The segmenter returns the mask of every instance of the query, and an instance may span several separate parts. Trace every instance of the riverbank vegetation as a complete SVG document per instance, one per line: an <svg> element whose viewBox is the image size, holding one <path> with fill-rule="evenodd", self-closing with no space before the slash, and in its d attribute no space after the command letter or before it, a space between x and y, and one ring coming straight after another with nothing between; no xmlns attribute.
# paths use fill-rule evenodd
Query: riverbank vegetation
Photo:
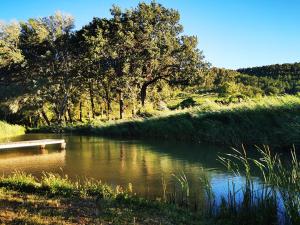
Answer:
<svg viewBox="0 0 300 225"><path fill-rule="evenodd" d="M283 96L279 97L265 97L247 100L241 103L220 104L210 100L202 101L197 99L193 102L194 107L181 110L156 111L156 116L146 119L141 119L105 122L92 122L89 124L77 124L61 127L42 127L31 132L59 132L89 134L100 135L114 137L139 138L169 139L180 141L204 142L218 144L224 144L232 146L237 146L243 143L250 145L260 145L267 144L276 147L290 147L293 145L300 145L300 119L299 115L300 109L300 98L296 96ZM174 102L174 105L182 104Z"/></svg>
<svg viewBox="0 0 300 225"><path fill-rule="evenodd" d="M87 223L144 224L241 224L250 225L259 224L263 225L276 224L298 224L300 220L299 181L300 165L294 150L292 151L289 159L281 158L277 155L273 155L268 147L258 150L259 158L255 159L248 157L244 148L240 151L234 150L233 154L222 155L219 159L233 175L228 178L228 193L217 197L212 188L210 178L205 175L199 178L201 182L201 187L192 189L191 185L183 172L173 175L175 186L162 178L162 196L157 196L156 200L142 198L134 194L134 188L130 183L126 188L119 186L111 186L94 180L72 181L66 176L49 173L45 173L38 179L29 174L18 172L0 178L0 202L6 204L1 204L1 222L40 224L45 224L63 222L82 224ZM246 178L241 181L241 173Z"/></svg>
<svg viewBox="0 0 300 225"><path fill-rule="evenodd" d="M112 192L112 188L108 188L107 192L101 190L100 192L109 195L102 198L100 194L88 195L79 195L77 192L76 184L60 179L56 182L65 182L59 186L51 184L56 194L49 194L45 189L37 190L34 188L32 192L24 187L34 187L38 183L28 180L33 179L28 175L23 174L21 178L18 174L3 186L9 185L9 188L6 187L0 188L0 222L4 224L171 224L197 224L197 217L193 215L185 209L181 209L175 206L149 201L136 197L128 197L123 190L119 190L117 195ZM10 188L14 186L17 191Z"/></svg>
<svg viewBox="0 0 300 225"><path fill-rule="evenodd" d="M12 125L2 121L0 121L0 138L3 138L15 136L25 134L25 128L23 126L17 125Z"/></svg>

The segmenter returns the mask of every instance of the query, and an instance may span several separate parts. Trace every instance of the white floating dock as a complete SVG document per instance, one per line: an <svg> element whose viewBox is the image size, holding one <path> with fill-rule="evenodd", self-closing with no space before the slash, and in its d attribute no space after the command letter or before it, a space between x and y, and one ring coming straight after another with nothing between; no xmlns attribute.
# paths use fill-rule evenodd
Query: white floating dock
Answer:
<svg viewBox="0 0 300 225"><path fill-rule="evenodd" d="M42 149L44 149L46 145L60 144L60 148L63 149L67 148L66 147L66 143L64 139L45 139L41 140L36 140L26 141L14 142L0 143L0 149L7 149L16 148L29 147L38 146Z"/></svg>

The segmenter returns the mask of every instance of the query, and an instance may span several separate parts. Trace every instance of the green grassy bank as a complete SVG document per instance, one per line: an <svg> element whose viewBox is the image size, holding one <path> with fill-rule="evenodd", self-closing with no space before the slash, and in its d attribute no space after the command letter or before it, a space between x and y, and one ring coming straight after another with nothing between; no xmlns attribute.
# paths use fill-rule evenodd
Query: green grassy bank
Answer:
<svg viewBox="0 0 300 225"><path fill-rule="evenodd" d="M12 125L2 121L0 121L0 138L4 138L14 136L21 135L25 133L25 128L22 126L16 125Z"/></svg>
<svg viewBox="0 0 300 225"><path fill-rule="evenodd" d="M98 122L90 124L81 124L65 126L61 128L53 127L45 127L34 130L36 132L54 132L60 129L64 132L72 132L77 133L116 137L137 138L167 139L179 141L205 142L217 144L235 145L246 144L252 145L265 144L276 147L289 147L293 145L300 145L300 97L294 96L282 96L280 97L267 97L248 100L241 103L235 103L226 105L207 100L192 108L182 110L168 111L162 113L158 116L146 119L138 119L127 121Z"/></svg>
<svg viewBox="0 0 300 225"><path fill-rule="evenodd" d="M45 173L39 181L31 175L21 172L15 172L14 174L0 179L0 222L4 224L171 224L198 224L199 220L198 216L185 209L180 208L174 205L163 203L159 201L152 201L141 198L135 195L130 184L125 188L118 186L112 187L97 181L92 180L88 180L81 184L71 181L66 177L55 174Z"/></svg>

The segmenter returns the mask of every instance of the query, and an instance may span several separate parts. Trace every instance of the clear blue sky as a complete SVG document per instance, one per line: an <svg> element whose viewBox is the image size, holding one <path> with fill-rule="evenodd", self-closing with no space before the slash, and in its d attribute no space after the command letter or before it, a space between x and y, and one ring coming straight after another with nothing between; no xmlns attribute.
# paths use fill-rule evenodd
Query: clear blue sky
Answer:
<svg viewBox="0 0 300 225"><path fill-rule="evenodd" d="M215 66L229 68L236 68L281 63L300 62L300 0L156 0L166 6L179 10L181 17L181 22L184 26L185 33L198 36L199 42L199 48L204 51L207 60ZM25 20L30 17L48 16L58 10L72 14L75 17L77 29L89 22L94 17L108 17L110 8L113 3L124 8L132 7L138 4L139 0L1 0L0 20L9 21L14 19L21 20Z"/></svg>

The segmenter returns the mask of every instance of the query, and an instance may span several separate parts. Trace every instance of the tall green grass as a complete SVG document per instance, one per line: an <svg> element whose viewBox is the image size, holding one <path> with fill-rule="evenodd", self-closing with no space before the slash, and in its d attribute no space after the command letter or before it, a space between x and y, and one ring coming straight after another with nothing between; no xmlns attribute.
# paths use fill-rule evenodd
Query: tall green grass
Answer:
<svg viewBox="0 0 300 225"><path fill-rule="evenodd" d="M0 138L4 138L14 136L21 135L25 133L25 128L22 126L16 125L12 125L2 121L0 121Z"/></svg>
<svg viewBox="0 0 300 225"><path fill-rule="evenodd" d="M198 193L191 194L189 189L197 189L197 187L192 187L183 171L177 175L173 175L179 189L179 193L175 193L173 188L164 184L162 185L165 192L170 194L166 198L170 202L194 209L204 217L211 220L213 224L246 224L251 225L258 224L262 225L277 224L297 225L300 224L300 163L298 160L294 149L292 150L289 158L282 158L276 154L272 154L269 147L261 148L257 147L257 155L255 158L249 157L244 147L239 151L234 149L233 153L219 156L219 160L227 169L231 176L228 180L227 194L218 196L213 190L212 184L205 173L201 179L201 186ZM197 207L193 204L195 198L202 199L196 203ZM236 179L243 180L241 184L236 182Z"/></svg>
<svg viewBox="0 0 300 225"><path fill-rule="evenodd" d="M281 215L281 219L285 219L285 224L300 224L300 163L298 160L294 149L292 150L289 158L280 158L278 154L272 154L268 146L262 148L256 147L260 156L253 158L249 157L244 147L239 151L234 149L234 153L219 157L220 160L227 168L231 172L235 175L243 174L246 180L243 189L243 199L242 204L237 204L236 201L232 201L239 207L232 207L231 200L225 201L224 207L227 211L233 208L235 211L240 212L236 215L246 214L244 215L251 215L251 211L255 217L258 212L263 212L262 217L265 222L262 224L272 224L271 221L276 219L276 216ZM262 180L260 185L255 185L255 176L259 176ZM234 196L234 192L232 191L229 193ZM283 208L279 206L283 203Z"/></svg>
<svg viewBox="0 0 300 225"><path fill-rule="evenodd" d="M9 187L10 189L30 193L36 193L47 194L51 196L63 196L67 197L74 196L101 196L101 198L114 198L119 195L132 194L132 188L131 190L117 186L115 189L108 185L99 181L96 181L92 179L87 179L83 182L75 181L70 180L67 175L63 176L59 174L54 173L44 172L43 173L40 179L38 179L30 174L26 173L22 171L14 171L13 173L7 176L2 175L0 178L0 187Z"/></svg>

